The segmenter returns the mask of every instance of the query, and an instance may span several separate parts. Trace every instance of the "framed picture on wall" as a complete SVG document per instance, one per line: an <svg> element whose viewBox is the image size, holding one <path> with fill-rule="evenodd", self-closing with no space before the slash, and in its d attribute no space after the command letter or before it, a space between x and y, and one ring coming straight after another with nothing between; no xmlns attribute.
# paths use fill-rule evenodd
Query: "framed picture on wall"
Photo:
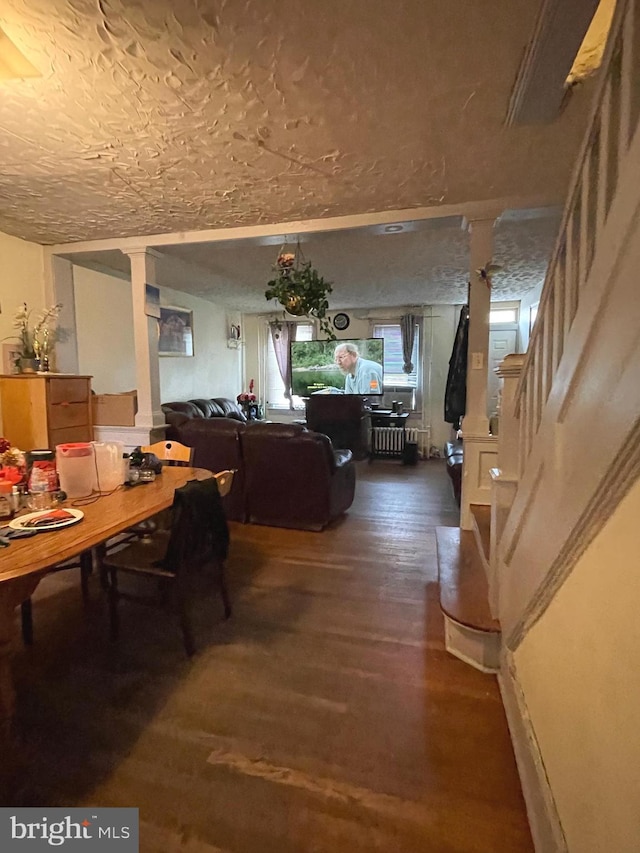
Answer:
<svg viewBox="0 0 640 853"><path fill-rule="evenodd" d="M193 317L191 311L179 307L161 306L160 311L158 352L160 356L190 357L194 355L193 342Z"/></svg>
<svg viewBox="0 0 640 853"><path fill-rule="evenodd" d="M160 289L157 287L146 283L145 288L145 315L159 319L160 317Z"/></svg>
<svg viewBox="0 0 640 853"><path fill-rule="evenodd" d="M8 375L16 374L19 372L18 365L18 360L20 357L20 350L17 343L2 343L2 370L3 374Z"/></svg>

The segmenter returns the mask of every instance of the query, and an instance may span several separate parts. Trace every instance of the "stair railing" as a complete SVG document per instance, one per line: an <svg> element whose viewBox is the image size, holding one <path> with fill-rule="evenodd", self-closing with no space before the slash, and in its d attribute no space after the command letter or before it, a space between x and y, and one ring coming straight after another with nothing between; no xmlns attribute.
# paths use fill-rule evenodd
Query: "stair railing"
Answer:
<svg viewBox="0 0 640 853"><path fill-rule="evenodd" d="M492 612L501 622L506 645L515 648L569 572L583 550L624 493L636 463L619 450L631 441L635 449L637 378L633 370L640 310L635 296L640 217L640 0L620 0L616 9L585 138L577 158L556 243L552 253L529 346L522 366L511 363L501 365L504 388L498 448L498 468L492 471L492 541L489 578ZM626 460L621 473L616 468L619 459Z"/></svg>
<svg viewBox="0 0 640 853"><path fill-rule="evenodd" d="M574 170L557 240L550 261L516 397L515 412L520 424L519 448L519 474L524 475L543 414L575 317L589 283L589 275L602 232L606 225L621 171L621 165L637 130L640 105L640 0L620 0L613 21L601 72L601 77L585 139Z"/></svg>

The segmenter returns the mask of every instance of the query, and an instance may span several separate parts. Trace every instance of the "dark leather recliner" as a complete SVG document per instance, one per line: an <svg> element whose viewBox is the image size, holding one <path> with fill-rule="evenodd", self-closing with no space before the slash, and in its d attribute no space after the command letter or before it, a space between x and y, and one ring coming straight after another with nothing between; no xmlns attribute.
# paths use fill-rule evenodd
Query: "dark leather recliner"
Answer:
<svg viewBox="0 0 640 853"><path fill-rule="evenodd" d="M295 424L262 423L242 430L241 440L245 471L245 503L248 521L259 524L319 530L348 509L355 496L355 468L350 450L334 450L328 437Z"/></svg>
<svg viewBox="0 0 640 853"><path fill-rule="evenodd" d="M365 459L368 455L368 417L361 397L357 396L337 394L324 395L319 394L310 396L306 404L306 424L310 430L328 435L335 448L343 448L350 449L356 459Z"/></svg>
<svg viewBox="0 0 640 853"><path fill-rule="evenodd" d="M193 465L216 472L232 469L236 471L230 492L222 500L227 519L243 522L246 517L244 496L245 488L245 471L240 440L240 433L246 426L236 419L220 417L210 418L195 417L186 419L178 425L173 427L173 435L169 437L194 449Z"/></svg>

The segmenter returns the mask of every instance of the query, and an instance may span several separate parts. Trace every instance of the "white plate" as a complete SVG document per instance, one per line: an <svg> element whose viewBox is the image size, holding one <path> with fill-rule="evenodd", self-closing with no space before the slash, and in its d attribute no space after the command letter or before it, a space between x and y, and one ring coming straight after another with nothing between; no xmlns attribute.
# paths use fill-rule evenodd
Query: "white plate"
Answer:
<svg viewBox="0 0 640 853"><path fill-rule="evenodd" d="M31 520L47 515L51 510L34 512L15 518L9 522L9 527L19 530L32 530L37 532L53 530L68 526L77 523L84 517L84 513L79 510L71 508L64 508L67 513L73 515L73 518L63 520L49 524L34 527L26 524Z"/></svg>

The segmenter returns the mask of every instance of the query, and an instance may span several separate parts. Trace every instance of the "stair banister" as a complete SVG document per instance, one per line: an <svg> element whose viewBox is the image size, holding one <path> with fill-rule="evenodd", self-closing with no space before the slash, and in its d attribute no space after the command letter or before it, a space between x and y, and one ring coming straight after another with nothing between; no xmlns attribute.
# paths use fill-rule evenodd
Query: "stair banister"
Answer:
<svg viewBox="0 0 640 853"><path fill-rule="evenodd" d="M489 604L493 617L498 619L500 582L504 565L500 558L500 541L506 520L518 485L519 469L520 422L516 412L516 393L525 358L524 354L510 354L505 357L495 371L502 381L502 389L500 401L497 467L491 470L491 536L490 551Z"/></svg>

